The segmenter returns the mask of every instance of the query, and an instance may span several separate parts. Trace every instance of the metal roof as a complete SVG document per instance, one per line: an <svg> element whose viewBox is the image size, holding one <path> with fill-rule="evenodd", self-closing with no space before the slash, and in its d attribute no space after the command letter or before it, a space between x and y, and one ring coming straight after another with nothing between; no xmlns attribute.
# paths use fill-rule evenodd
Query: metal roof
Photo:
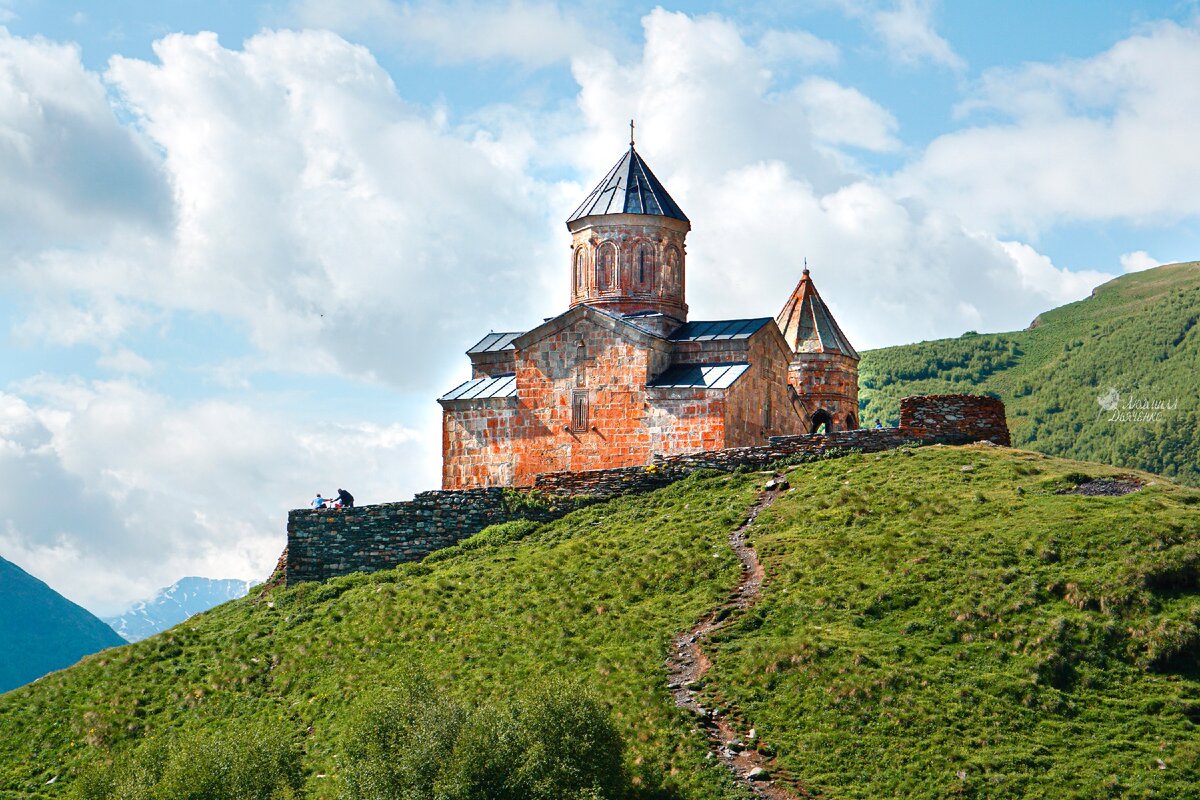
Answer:
<svg viewBox="0 0 1200 800"><path fill-rule="evenodd" d="M672 332L668 339L675 341L691 341L736 340L747 339L767 324L773 321L769 316L764 318L689 322Z"/></svg>
<svg viewBox="0 0 1200 800"><path fill-rule="evenodd" d="M567 220L568 223L587 216L621 213L655 215L688 221L686 216L633 147L631 147Z"/></svg>
<svg viewBox="0 0 1200 800"><path fill-rule="evenodd" d="M486 352L494 352L504 350L515 349L512 342L524 332L491 332L474 345L468 349L467 354L472 354Z"/></svg>
<svg viewBox="0 0 1200 800"><path fill-rule="evenodd" d="M518 396L515 375L509 374L492 377L485 376L467 381L449 392L438 400L442 401L505 398Z"/></svg>
<svg viewBox="0 0 1200 800"><path fill-rule="evenodd" d="M789 346L795 353L837 353L857 359L859 355L835 321L831 313L817 291L811 279L809 270L805 268L800 281L776 320Z"/></svg>
<svg viewBox="0 0 1200 800"><path fill-rule="evenodd" d="M663 373L647 384L648 387L659 388L692 388L725 389L731 386L751 365L745 363L708 364L685 364L671 366Z"/></svg>

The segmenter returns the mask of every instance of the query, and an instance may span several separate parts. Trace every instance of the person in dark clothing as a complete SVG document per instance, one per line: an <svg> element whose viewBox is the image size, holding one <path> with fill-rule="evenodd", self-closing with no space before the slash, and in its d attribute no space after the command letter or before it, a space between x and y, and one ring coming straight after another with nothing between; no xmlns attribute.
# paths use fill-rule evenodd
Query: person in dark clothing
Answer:
<svg viewBox="0 0 1200 800"><path fill-rule="evenodd" d="M337 492L337 496L340 503L343 508L350 508L354 507L354 498L348 491L339 488Z"/></svg>

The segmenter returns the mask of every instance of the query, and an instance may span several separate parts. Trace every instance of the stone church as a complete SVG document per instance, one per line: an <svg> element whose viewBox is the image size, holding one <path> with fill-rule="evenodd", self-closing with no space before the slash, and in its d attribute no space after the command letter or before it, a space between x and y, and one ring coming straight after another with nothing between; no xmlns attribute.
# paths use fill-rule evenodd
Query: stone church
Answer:
<svg viewBox="0 0 1200 800"><path fill-rule="evenodd" d="M566 221L572 239L570 309L525 332L491 332L467 351L473 377L438 399L443 409L443 489L462 489L491 486L530 486L538 473L651 464L654 456L765 444L765 437L858 428L857 355L816 290L807 268L777 317L699 321L687 319L685 241L691 223L631 144L629 149Z"/></svg>

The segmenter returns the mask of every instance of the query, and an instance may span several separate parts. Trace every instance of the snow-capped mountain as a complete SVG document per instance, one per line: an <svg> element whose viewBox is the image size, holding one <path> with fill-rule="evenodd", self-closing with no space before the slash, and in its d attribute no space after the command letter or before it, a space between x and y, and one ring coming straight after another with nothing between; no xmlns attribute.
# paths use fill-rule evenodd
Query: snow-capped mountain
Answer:
<svg viewBox="0 0 1200 800"><path fill-rule="evenodd" d="M225 602L245 596L256 582L233 579L215 579L196 577L186 577L167 588L161 590L151 599L137 602L121 615L104 619L121 637L130 642L135 642L172 627L193 615L210 609Z"/></svg>

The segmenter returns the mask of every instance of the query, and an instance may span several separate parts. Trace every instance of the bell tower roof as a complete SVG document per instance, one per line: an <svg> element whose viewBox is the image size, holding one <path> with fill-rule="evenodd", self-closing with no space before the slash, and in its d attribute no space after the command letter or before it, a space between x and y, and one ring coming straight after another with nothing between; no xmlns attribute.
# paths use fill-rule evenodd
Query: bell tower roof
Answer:
<svg viewBox="0 0 1200 800"><path fill-rule="evenodd" d="M632 214L655 215L690 222L686 216L635 149L631 140L629 149L566 221L568 225L586 216L613 214Z"/></svg>
<svg viewBox="0 0 1200 800"><path fill-rule="evenodd" d="M795 353L836 353L857 359L859 355L837 324L828 308L817 291L811 279L809 269L805 266L801 279L775 320L789 345Z"/></svg>

